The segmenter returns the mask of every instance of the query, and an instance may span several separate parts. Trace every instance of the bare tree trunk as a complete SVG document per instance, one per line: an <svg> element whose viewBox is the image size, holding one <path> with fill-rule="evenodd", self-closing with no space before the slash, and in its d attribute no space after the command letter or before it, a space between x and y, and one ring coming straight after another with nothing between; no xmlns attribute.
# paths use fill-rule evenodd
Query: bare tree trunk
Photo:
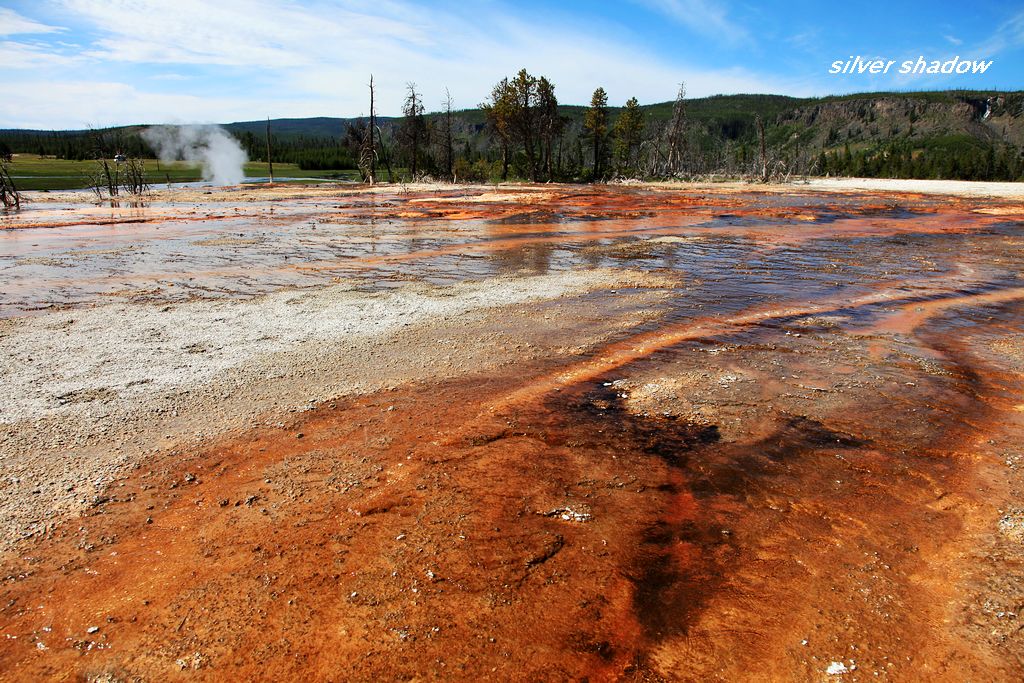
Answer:
<svg viewBox="0 0 1024 683"><path fill-rule="evenodd" d="M380 129L377 127L377 135L380 142L381 156L388 174L388 183L394 183L394 176L392 167L390 163L390 153L384 145L382 135Z"/></svg>
<svg viewBox="0 0 1024 683"><path fill-rule="evenodd" d="M760 178L761 182L767 182L768 167L766 145L764 125L761 117L757 114L756 119L756 124L758 133L760 153L760 157L759 161L760 167Z"/></svg>
<svg viewBox="0 0 1024 683"><path fill-rule="evenodd" d="M364 141L367 169L367 179L370 185L375 184L376 164L376 148L375 139L377 128L376 123L374 103L374 94L373 77L371 73L369 86L370 92L370 110L368 132L368 146L366 146Z"/></svg>
<svg viewBox="0 0 1024 683"><path fill-rule="evenodd" d="M686 92L685 83L681 83L675 100L671 122L668 131L668 152L666 170L669 174L673 174L680 170L684 154L686 121L685 110L685 100Z"/></svg>
<svg viewBox="0 0 1024 683"><path fill-rule="evenodd" d="M553 171L553 140L550 134L547 136L546 147L546 167L545 171L548 182L552 181L554 176Z"/></svg>
<svg viewBox="0 0 1024 683"><path fill-rule="evenodd" d="M118 194L118 189L116 181L111 173L109 165L106 159L102 159L101 162L103 177L105 183L108 191L108 196L113 197Z"/></svg>
<svg viewBox="0 0 1024 683"><path fill-rule="evenodd" d="M268 166L269 184L274 184L274 178L272 160L271 137L271 131L270 120L268 116L266 130L266 138L267 158Z"/></svg>
<svg viewBox="0 0 1024 683"><path fill-rule="evenodd" d="M21 198L20 193L17 189L13 180L10 176L6 163L0 159L0 203L4 208L11 209L9 208L19 209Z"/></svg>
<svg viewBox="0 0 1024 683"><path fill-rule="evenodd" d="M412 147L411 172L413 181L415 182L417 175L417 163L419 140L419 131L414 123L411 145ZM412 107L415 117L415 113L417 110L417 96L414 88L411 89Z"/></svg>
<svg viewBox="0 0 1024 683"><path fill-rule="evenodd" d="M144 161L134 157L126 159L123 177L121 184L122 189L129 195L141 195L149 190L149 186L146 178Z"/></svg>
<svg viewBox="0 0 1024 683"><path fill-rule="evenodd" d="M453 147L452 114L452 99L448 88L445 88L446 97L445 102L445 154L446 174L449 179L453 179L453 158L454 154Z"/></svg>

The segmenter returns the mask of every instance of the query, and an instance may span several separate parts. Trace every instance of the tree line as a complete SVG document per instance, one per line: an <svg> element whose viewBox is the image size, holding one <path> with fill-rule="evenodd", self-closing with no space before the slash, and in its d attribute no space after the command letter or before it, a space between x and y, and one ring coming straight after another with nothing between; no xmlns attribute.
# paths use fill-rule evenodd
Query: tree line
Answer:
<svg viewBox="0 0 1024 683"><path fill-rule="evenodd" d="M349 125L342 142L368 181L375 180L378 166L401 167L413 178L427 175L437 178L472 181L523 179L533 181L600 181L615 177L670 176L683 172L693 159L688 153L688 123L686 115L685 88L680 87L669 122L648 121L636 97L631 97L614 116L604 89L598 86L581 118L570 116L559 102L554 83L545 76L534 76L524 69L513 76L501 79L478 107L484 118L479 124L455 126L460 113L454 112L447 90L442 112L426 115L423 96L414 83L408 83L400 121L389 126L376 123L372 102L370 117Z"/></svg>
<svg viewBox="0 0 1024 683"><path fill-rule="evenodd" d="M980 146L963 141L944 142L940 139L923 149L906 141L895 140L884 144L853 151L848 143L842 150L820 153L817 165L821 173L842 176L929 179L953 179L987 181L1014 181L1024 178L1024 159L1019 150L1008 144Z"/></svg>
<svg viewBox="0 0 1024 683"><path fill-rule="evenodd" d="M671 102L643 107L635 96L613 106L602 86L595 89L586 107L560 104L554 81L523 70L497 81L477 110L455 111L448 90L434 100L441 106L428 113L428 97L413 83L408 83L400 117L378 117L373 82L368 83L369 115L340 124L337 134L276 133L254 129L229 129L252 160L268 162L271 148L274 162L295 164L303 170L358 170L365 181L430 178L473 182L518 179L533 181L602 181L614 178L699 178L713 175L767 180L799 175L846 175L984 180L1016 180L1024 177L1024 162L1020 148L1004 142L973 139L914 139L891 136L839 146L832 133L811 144L802 144L792 130L775 120L782 98L749 95L744 101L751 111L714 118L692 116L684 84ZM0 153L24 152L77 160L100 159L122 154L130 158L155 156L137 128L74 132L0 131Z"/></svg>

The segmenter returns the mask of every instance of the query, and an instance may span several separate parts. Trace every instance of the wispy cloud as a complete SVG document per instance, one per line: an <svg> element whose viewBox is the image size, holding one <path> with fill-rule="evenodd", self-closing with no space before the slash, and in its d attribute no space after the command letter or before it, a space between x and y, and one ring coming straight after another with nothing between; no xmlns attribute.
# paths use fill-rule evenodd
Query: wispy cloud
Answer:
<svg viewBox="0 0 1024 683"><path fill-rule="evenodd" d="M956 37L948 34L943 36L946 41L955 46L963 45L963 40Z"/></svg>
<svg viewBox="0 0 1024 683"><path fill-rule="evenodd" d="M790 44L795 48L806 52L817 50L820 46L820 31L817 29L808 29L796 34L792 35L785 39L786 43Z"/></svg>
<svg viewBox="0 0 1024 683"><path fill-rule="evenodd" d="M1009 49L1024 47L1024 11L1021 11L1000 25L992 35L982 43L980 50L989 54L994 54Z"/></svg>
<svg viewBox="0 0 1024 683"><path fill-rule="evenodd" d="M61 27L47 25L24 16L11 9L0 7L0 35L37 34L43 34L56 32L66 30Z"/></svg>
<svg viewBox="0 0 1024 683"><path fill-rule="evenodd" d="M724 3L704 0L633 0L639 3L661 13L676 22L702 35L715 36L733 45L751 38L747 29L728 18Z"/></svg>

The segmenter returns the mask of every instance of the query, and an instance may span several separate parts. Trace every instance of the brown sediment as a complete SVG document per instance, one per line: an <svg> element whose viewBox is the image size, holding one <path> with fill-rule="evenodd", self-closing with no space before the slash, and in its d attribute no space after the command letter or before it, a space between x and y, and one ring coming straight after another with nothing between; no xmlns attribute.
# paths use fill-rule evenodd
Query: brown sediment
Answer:
<svg viewBox="0 0 1024 683"><path fill-rule="evenodd" d="M540 254L552 272L592 259L666 278L654 311L614 308L612 293L579 295L571 317L542 304L494 312L526 323L565 317L564 339L580 329L579 349L530 356L511 352L511 364L341 397L301 414L196 448L145 457L104 488L81 517L61 520L4 556L0 609L0 679L307 678L334 680L401 678L553 680L822 680L834 662L846 668L841 680L1018 680L1024 669L1024 635L1015 625L1024 585L1000 578L1024 561L1015 507L1024 479L1014 466L1023 434L1020 258L1005 246L1020 235L1011 211L979 216L969 200L945 202L901 195L789 200L776 208L762 195L675 196L665 189L643 193L645 215L620 216L639 196L632 190L556 191L417 198L416 204L447 204L459 218L455 241L381 254L359 250L347 274L395 262L413 280L467 267L436 259L468 252L521 265ZM213 248L250 248L246 238L205 234ZM332 259L310 254L300 263L267 268L328 269ZM393 244L416 243L410 224L390 227ZM508 210L481 223L474 203L500 205ZM547 223L534 214L506 223L542 205L559 213ZM636 250L622 248L655 237L679 238ZM601 340L583 331L587 318L601 322ZM729 201L731 219L701 208ZM395 220L430 221L428 213Z"/></svg>
<svg viewBox="0 0 1024 683"><path fill-rule="evenodd" d="M596 374L517 407L499 397L538 373L519 366L514 374L394 391L335 404L283 429L253 434L207 451L156 460L114 485L79 523L57 531L9 568L3 631L23 641L6 647L4 669L16 675L170 676L193 667L219 677L314 675L352 680L429 671L470 679L513 667L527 677L666 675L696 679L718 668L735 672L772 651L776 631L818 638L823 624L832 638L851 608L867 641L926 659L921 670L896 661L898 678L928 671L942 614L931 601L948 595L952 585L912 587L962 530L960 516L930 508L935 496L962 499L961 465L945 456L966 438L959 426L929 434L909 461L876 425L854 435L846 417L776 413L765 418L777 425L760 438L722 443L716 428L670 417L631 415L620 408L619 387ZM863 554L886 594L880 609L904 613L892 622L863 605L831 604L836 613L814 617L778 604L779 597L828 600L828 585L846 600L862 583L841 570ZM769 585L760 572L787 555L797 571L773 569ZM768 678L795 671L772 661ZM850 654L865 667L875 653ZM728 653L727 659L704 661L710 652ZM758 623L755 639L741 625Z"/></svg>
<svg viewBox="0 0 1024 683"><path fill-rule="evenodd" d="M560 388L592 380L663 350L687 341L712 338L737 332L743 328L777 320L840 312L851 312L862 307L898 303L902 298L910 298L911 302L902 304L901 315L889 316L866 332L911 332L930 318L947 310L970 305L983 305L1024 299L1024 288L1014 288L977 294L949 295L944 291L943 282L937 278L928 283L916 283L915 294L906 297L906 292L889 289L867 295L853 296L845 292L830 300L762 308L743 312L734 316L699 319L661 328L653 332L611 346L596 358L588 360L567 370L561 370L510 395L494 408L499 409L518 402L527 401ZM935 299L927 300L927 284L932 285Z"/></svg>

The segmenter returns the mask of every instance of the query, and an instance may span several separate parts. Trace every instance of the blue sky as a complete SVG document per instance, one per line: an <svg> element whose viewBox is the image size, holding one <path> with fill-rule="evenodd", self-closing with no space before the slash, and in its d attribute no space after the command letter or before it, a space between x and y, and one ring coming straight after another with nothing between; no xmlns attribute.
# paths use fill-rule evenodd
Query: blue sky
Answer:
<svg viewBox="0 0 1024 683"><path fill-rule="evenodd" d="M536 1L433 2L316 0L0 0L0 67L6 92L0 103L0 127L76 128L130 123L225 122L267 117L354 116L367 113L365 84L372 71L378 86L379 114L398 114L406 82L416 82L430 108L438 108L448 87L458 107L476 106L499 78L523 68L552 79L561 102L586 103L595 86L604 86L615 105L634 95L643 103L670 100L682 80L693 98L716 93L767 92L801 96L887 89L977 88L1024 89L1024 3L973 0L969 2L831 2L796 0L758 3L708 0ZM986 59L994 63L984 75L946 76L829 76L830 63L853 55L894 59Z"/></svg>

